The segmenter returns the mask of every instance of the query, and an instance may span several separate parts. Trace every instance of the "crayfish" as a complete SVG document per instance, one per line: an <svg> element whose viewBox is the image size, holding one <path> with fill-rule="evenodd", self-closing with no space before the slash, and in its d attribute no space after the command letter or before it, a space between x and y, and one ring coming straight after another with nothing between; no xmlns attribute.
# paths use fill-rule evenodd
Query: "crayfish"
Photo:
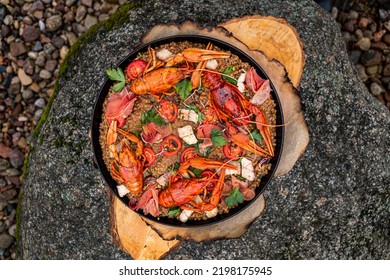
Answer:
<svg viewBox="0 0 390 280"><path fill-rule="evenodd" d="M116 127L117 122L112 120L107 137L107 144L114 160L111 167L111 171L113 178L122 184L133 194L139 194L143 187L143 174L145 162L145 158L143 154L143 144L141 140L134 135ZM125 137L120 142L119 153L115 144L118 132ZM130 145L129 141L135 142L137 146L135 154Z"/></svg>
<svg viewBox="0 0 390 280"><path fill-rule="evenodd" d="M159 194L159 204L163 207L173 207L178 206L183 209L192 210L198 212L209 211L217 207L220 199L224 184L224 178L226 169L238 170L236 166L226 163L201 157L195 157L188 160L179 167L178 174L183 175L187 173L189 167L193 167L198 169L213 168L220 168L221 172L218 180L214 179L218 176L214 172L212 175L208 175L202 178L181 178L173 177L172 181L168 187ZM206 199L207 190L212 181L217 181L215 185L212 189L211 195ZM204 201L196 203L194 200L195 197L204 192Z"/></svg>
<svg viewBox="0 0 390 280"><path fill-rule="evenodd" d="M209 102L219 120L225 122L228 131L231 137L232 142L250 152L263 156L273 156L274 152L270 132L264 112L255 105L249 102L238 89L236 86L222 79L221 75L216 73L206 72L203 77L204 81L204 85L210 89ZM232 124L233 123L240 126L245 126L251 122L251 116L252 114L256 116L256 126L264 140L267 148L267 150L265 150L260 147L246 135L238 131Z"/></svg>
<svg viewBox="0 0 390 280"><path fill-rule="evenodd" d="M198 72L198 71L190 68L187 62L199 62L201 63L214 58L228 58L231 54L224 52L214 51L207 49L189 48L176 55L166 63L165 67L159 68L164 65L160 62L162 61L156 62L155 50L151 49L148 50L151 61L149 61L148 65L144 71L144 75L133 81L130 86L130 90L137 95L148 94L153 94L157 99L159 94L172 95L168 90L175 86L179 82L190 75L192 73ZM188 66L180 68L174 66L184 61ZM198 73L195 77L200 77ZM196 81L196 78L192 80Z"/></svg>

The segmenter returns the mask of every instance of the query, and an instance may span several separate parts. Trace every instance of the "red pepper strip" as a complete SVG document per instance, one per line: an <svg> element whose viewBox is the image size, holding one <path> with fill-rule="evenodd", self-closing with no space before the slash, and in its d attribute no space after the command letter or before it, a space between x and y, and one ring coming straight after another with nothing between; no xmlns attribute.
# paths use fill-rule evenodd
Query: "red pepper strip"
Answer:
<svg viewBox="0 0 390 280"><path fill-rule="evenodd" d="M176 120L178 116L178 106L174 103L170 101L166 100L163 100L159 102L159 105L157 109L160 114L169 122L172 122Z"/></svg>
<svg viewBox="0 0 390 280"><path fill-rule="evenodd" d="M187 147L189 148L185 148L181 154L180 159L181 162L183 163L189 159L200 155L196 152L195 153L195 148L193 147Z"/></svg>
<svg viewBox="0 0 390 280"><path fill-rule="evenodd" d="M166 156L173 156L177 154L178 154L182 147L182 144L181 139L174 135L170 135L166 137L162 140L161 147L163 151L163 155Z"/></svg>

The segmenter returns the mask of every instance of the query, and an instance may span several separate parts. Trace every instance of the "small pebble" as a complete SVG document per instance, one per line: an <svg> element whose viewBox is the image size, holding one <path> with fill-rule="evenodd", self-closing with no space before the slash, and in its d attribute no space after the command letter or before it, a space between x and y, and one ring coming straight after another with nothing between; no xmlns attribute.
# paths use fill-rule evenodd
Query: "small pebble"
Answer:
<svg viewBox="0 0 390 280"><path fill-rule="evenodd" d="M25 116L21 115L18 117L18 121L23 122L28 121L28 118Z"/></svg>
<svg viewBox="0 0 390 280"><path fill-rule="evenodd" d="M39 22L39 27L42 32L45 31L46 26L43 20L39 20L38 24Z"/></svg>
<svg viewBox="0 0 390 280"><path fill-rule="evenodd" d="M42 44L40 41L36 41L34 44L33 49L31 49L35 52L38 52L42 50L43 49Z"/></svg>
<svg viewBox="0 0 390 280"><path fill-rule="evenodd" d="M63 46L60 51L60 55L61 59L64 59L65 58L67 53L68 53L69 49L67 46Z"/></svg>
<svg viewBox="0 0 390 280"><path fill-rule="evenodd" d="M75 18L76 22L81 22L83 20L87 13L87 10L85 6L80 5L77 9Z"/></svg>
<svg viewBox="0 0 390 280"><path fill-rule="evenodd" d="M43 111L43 109L39 109L35 111L34 116L34 121L37 122L38 122L42 115Z"/></svg>
<svg viewBox="0 0 390 280"><path fill-rule="evenodd" d="M370 49L362 54L361 57L361 61L363 65L368 67L369 66L377 65L381 62L382 58L382 54L380 52Z"/></svg>
<svg viewBox="0 0 390 280"><path fill-rule="evenodd" d="M8 230L9 235L15 237L16 237L16 224L13 224Z"/></svg>
<svg viewBox="0 0 390 280"><path fill-rule="evenodd" d="M35 106L39 108L44 108L46 104L45 100L42 98L38 98L34 103Z"/></svg>
<svg viewBox="0 0 390 280"><path fill-rule="evenodd" d="M9 164L8 160L0 158L0 171L2 171L8 169L10 166L10 162Z"/></svg>
<svg viewBox="0 0 390 280"><path fill-rule="evenodd" d="M356 44L358 48L361 48L359 49L363 51L367 51L369 50L371 46L371 43L370 39L363 37L365 38L361 38Z"/></svg>
<svg viewBox="0 0 390 280"><path fill-rule="evenodd" d="M39 72L39 76L43 79L50 79L52 76L50 72L44 69L43 69Z"/></svg>
<svg viewBox="0 0 390 280"><path fill-rule="evenodd" d="M24 157L25 157L24 153L23 153L17 148L13 149L12 149L9 155L10 162L12 167L17 168L21 167L23 165L24 161Z"/></svg>
<svg viewBox="0 0 390 280"><path fill-rule="evenodd" d="M62 16L60 15L54 15L50 17L46 20L46 29L49 31L55 31L59 29L62 25Z"/></svg>
<svg viewBox="0 0 390 280"><path fill-rule="evenodd" d="M364 82L366 82L368 80L368 76L367 76L365 67L363 65L359 64L357 64L356 67L358 74L359 78Z"/></svg>
<svg viewBox="0 0 390 280"><path fill-rule="evenodd" d="M379 71L379 66L377 65L373 65L368 67L367 66L366 71L367 75L372 76L376 75Z"/></svg>
<svg viewBox="0 0 390 280"><path fill-rule="evenodd" d="M32 80L30 76L28 76L22 68L19 68L18 72L18 76L22 85L25 86L27 86L31 84L32 82Z"/></svg>
<svg viewBox="0 0 390 280"><path fill-rule="evenodd" d="M98 19L95 17L88 14L85 19L85 23L84 24L87 29L88 29L92 26L98 22Z"/></svg>
<svg viewBox="0 0 390 280"><path fill-rule="evenodd" d="M381 95L384 91L384 90L381 86L376 83L371 83L370 87L370 91L372 95L377 96Z"/></svg>
<svg viewBox="0 0 390 280"><path fill-rule="evenodd" d="M6 249L13 244L13 243L15 239L15 238L6 233L2 233L1 235L0 233L0 248Z"/></svg>

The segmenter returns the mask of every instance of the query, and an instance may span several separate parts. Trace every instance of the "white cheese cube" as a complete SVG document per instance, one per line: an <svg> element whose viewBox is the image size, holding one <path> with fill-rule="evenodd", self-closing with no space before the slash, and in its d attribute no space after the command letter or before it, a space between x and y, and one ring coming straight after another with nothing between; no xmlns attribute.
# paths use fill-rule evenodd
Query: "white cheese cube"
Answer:
<svg viewBox="0 0 390 280"><path fill-rule="evenodd" d="M119 196L122 197L129 193L130 191L123 185L117 185L117 188Z"/></svg>
<svg viewBox="0 0 390 280"><path fill-rule="evenodd" d="M165 186L168 184L169 180L169 179L171 176L173 172L171 171L168 172L162 175L156 180L159 185L164 187Z"/></svg>
<svg viewBox="0 0 390 280"><path fill-rule="evenodd" d="M183 210L180 215L179 218L180 221L184 223L185 222L188 220L194 211L190 210L186 210L188 209L184 210Z"/></svg>
<svg viewBox="0 0 390 280"><path fill-rule="evenodd" d="M241 74L237 81L237 86L240 92L245 92L245 86L244 81L245 83L246 72L245 72Z"/></svg>
<svg viewBox="0 0 390 280"><path fill-rule="evenodd" d="M192 127L189 125L179 128L178 129L178 133L180 138L181 138L189 145L193 145L197 143L198 141L195 135L194 134Z"/></svg>
<svg viewBox="0 0 390 280"><path fill-rule="evenodd" d="M225 174L226 175L233 175L240 174L241 172L241 167L239 162L237 161L233 161L229 162L229 163L237 167L237 170L230 169L226 169Z"/></svg>
<svg viewBox="0 0 390 280"><path fill-rule="evenodd" d="M241 176L248 180L249 181L254 181L256 177L255 176L254 169L252 161L251 161L244 157L241 161Z"/></svg>
<svg viewBox="0 0 390 280"><path fill-rule="evenodd" d="M167 49L162 49L156 53L157 58L165 62L166 62L172 58L173 57L173 53L171 52Z"/></svg>
<svg viewBox="0 0 390 280"><path fill-rule="evenodd" d="M212 60L208 60L206 63L206 64L205 68L213 70L216 70L218 66L218 63L216 59L210 59Z"/></svg>
<svg viewBox="0 0 390 280"><path fill-rule="evenodd" d="M205 211L206 216L209 218L215 217L218 213L218 210L216 206L214 209L213 207L213 209L209 211Z"/></svg>
<svg viewBox="0 0 390 280"><path fill-rule="evenodd" d="M195 111L187 109L179 109L178 116L178 118L184 120L191 121L195 123L198 123L198 115Z"/></svg>

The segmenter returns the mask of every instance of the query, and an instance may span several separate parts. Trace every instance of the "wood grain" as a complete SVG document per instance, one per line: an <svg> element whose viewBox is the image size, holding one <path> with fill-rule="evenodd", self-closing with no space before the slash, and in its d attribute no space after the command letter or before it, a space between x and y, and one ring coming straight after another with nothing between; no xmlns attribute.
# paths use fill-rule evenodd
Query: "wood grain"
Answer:
<svg viewBox="0 0 390 280"><path fill-rule="evenodd" d="M245 44L249 49L263 52L270 60L274 59L280 62L287 70L288 76L295 87L298 88L302 77L304 62L304 54L302 44L299 38L298 33L294 27L289 24L285 19L277 18L270 16L265 17L258 15L234 19L218 25L229 31L236 38Z"/></svg>

